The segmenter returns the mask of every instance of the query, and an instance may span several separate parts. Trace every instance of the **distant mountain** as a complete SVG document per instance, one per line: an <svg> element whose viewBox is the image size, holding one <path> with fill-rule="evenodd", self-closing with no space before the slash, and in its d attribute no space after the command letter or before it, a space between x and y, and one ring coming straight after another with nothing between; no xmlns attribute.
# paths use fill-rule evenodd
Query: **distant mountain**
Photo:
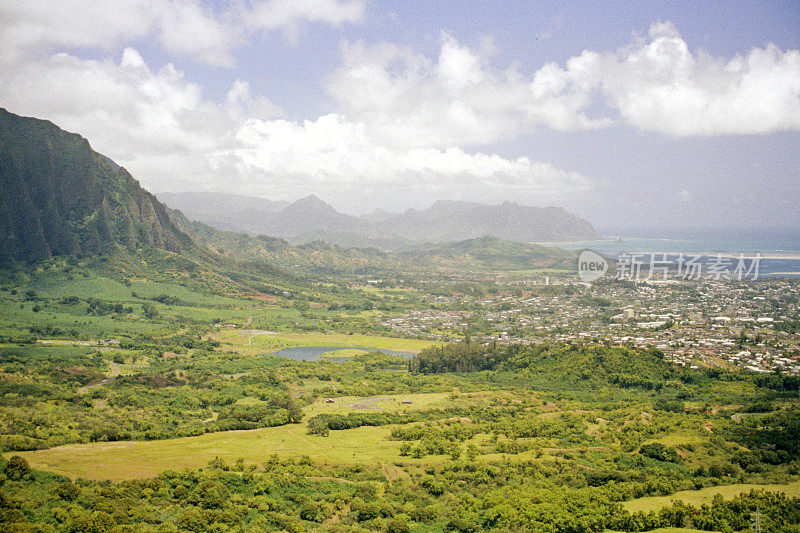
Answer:
<svg viewBox="0 0 800 533"><path fill-rule="evenodd" d="M97 253L110 250L116 245L132 248L147 246L177 252L190 245L192 241L172 224L163 205L140 185L126 170L92 149L87 140L76 134L66 132L48 121L18 116L0 108L0 260L36 261L57 255Z"/></svg>
<svg viewBox="0 0 800 533"><path fill-rule="evenodd" d="M263 227L266 233L288 238L293 241L309 242L318 239L319 232L333 234L339 233L344 234L352 233L367 236L375 235L375 228L373 224L355 217L338 212L331 206L313 195L298 200L264 221Z"/></svg>
<svg viewBox="0 0 800 533"><path fill-rule="evenodd" d="M376 209L371 212L367 214L361 215L359 218L378 224L386 221L396 217L401 214L387 211L380 209Z"/></svg>
<svg viewBox="0 0 800 533"><path fill-rule="evenodd" d="M508 201L496 206L475 203L452 201L438 201L429 208L422 210L409 209L401 215L378 223L379 232L400 235L409 240L420 242L443 242L477 238L486 235L492 235L508 240L519 242L588 240L598 238L598 234L589 222L569 213L562 208L550 207L543 208L526 206Z"/></svg>
<svg viewBox="0 0 800 533"><path fill-rule="evenodd" d="M260 199L210 193L208 205L204 205L201 197L188 208L180 202L187 197L184 192L181 197L162 194L161 198L170 206L181 210L191 219L228 231L278 236L296 244L312 242L321 240L336 245L394 249L415 243L460 241L490 235L517 242L590 240L600 237L590 223L560 208L552 207L531 207L509 202L494 206L475 203L451 201L439 201L429 208L421 210L410 209L401 214L377 210L367 215L356 217L341 213L314 195L303 198L276 211L281 204ZM248 211L238 209L248 203L262 207ZM223 214L226 203L231 206L229 216Z"/></svg>
<svg viewBox="0 0 800 533"><path fill-rule="evenodd" d="M163 192L156 194L158 199L172 208L179 210L189 218L223 230L232 231L242 231L250 233L263 233L262 223L270 217L288 206L288 202L231 194L212 192Z"/></svg>

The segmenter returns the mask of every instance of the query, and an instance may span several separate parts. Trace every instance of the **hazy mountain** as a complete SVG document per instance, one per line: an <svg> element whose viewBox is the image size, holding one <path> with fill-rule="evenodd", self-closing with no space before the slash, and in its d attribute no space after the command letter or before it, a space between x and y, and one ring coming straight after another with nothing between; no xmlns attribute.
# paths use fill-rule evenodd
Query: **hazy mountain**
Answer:
<svg viewBox="0 0 800 533"><path fill-rule="evenodd" d="M396 217L400 215L400 213L391 212L380 209L376 209L371 212L367 214L361 215L359 218L375 223L381 223Z"/></svg>
<svg viewBox="0 0 800 533"><path fill-rule="evenodd" d="M403 236L408 240L420 242L443 242L477 238L486 235L492 235L508 240L520 242L589 240L600 237L589 222L569 213L562 208L550 207L545 208L525 206L512 202L505 202L496 206L454 201L437 201L433 206L423 210L409 209L401 215L378 223L379 232Z"/></svg>
<svg viewBox="0 0 800 533"><path fill-rule="evenodd" d="M524 206L510 201L494 206L467 202L439 201L429 208L421 210L410 209L401 214L379 210L357 217L342 213L312 194L280 209L280 203L254 198L205 192L186 203L187 195L160 195L170 206L181 210L190 218L221 229L238 232L279 236L295 243L304 243L322 240L331 244L392 249L415 243L460 241L490 235L517 242L586 240L597 238L598 234L589 222L573 215L561 208L549 207L545 208ZM233 206L225 213L225 205Z"/></svg>
<svg viewBox="0 0 800 533"><path fill-rule="evenodd" d="M262 232L287 238L291 241L307 242L319 239L319 234L356 234L364 236L371 236L375 234L375 228L373 224L355 217L338 212L331 206L314 195L311 195L296 201L264 221Z"/></svg>
<svg viewBox="0 0 800 533"><path fill-rule="evenodd" d="M163 205L140 185L126 170L92 149L87 140L76 134L66 132L48 121L18 116L0 108L0 260L43 260L54 255L89 254L108 250L117 244L128 247L150 246L177 252L192 242L172 224Z"/></svg>
<svg viewBox="0 0 800 533"><path fill-rule="evenodd" d="M307 196L292 203L271 201L266 199L220 193L204 192L200 193L161 193L157 196L170 207L180 211L189 219L223 230L258 235L272 235L281 237L295 243L304 243L322 240L331 243L349 246L372 246L389 245L395 247L403 243L396 239L384 240L378 238L376 228L371 221L341 213L314 195Z"/></svg>
<svg viewBox="0 0 800 533"><path fill-rule="evenodd" d="M260 198L214 192L164 192L157 194L158 199L170 207L179 210L189 218L212 226L221 229L232 231L242 231L250 233L262 233L264 221L288 206L288 202L276 201Z"/></svg>

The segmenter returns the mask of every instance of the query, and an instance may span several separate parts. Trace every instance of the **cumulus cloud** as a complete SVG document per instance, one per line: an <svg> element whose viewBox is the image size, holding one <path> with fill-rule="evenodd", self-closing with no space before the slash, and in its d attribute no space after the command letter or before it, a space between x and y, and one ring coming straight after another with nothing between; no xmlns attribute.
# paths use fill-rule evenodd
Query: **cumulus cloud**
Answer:
<svg viewBox="0 0 800 533"><path fill-rule="evenodd" d="M297 123L281 120L249 120L237 131L237 138L243 146L215 154L215 160L222 165L237 161L240 173L256 171L294 181L312 177L316 186L399 186L431 191L450 190L460 186L473 188L477 185L509 191L523 189L527 192L587 189L591 183L578 173L566 171L522 157L513 160L482 153L469 154L457 146L444 149L395 149L378 144L370 137L364 124L350 122L340 115L329 114L312 121Z"/></svg>
<svg viewBox="0 0 800 533"><path fill-rule="evenodd" d="M777 131L800 129L800 50L782 51L776 47L757 48L728 60L715 58L703 53L692 54L674 26L668 23L658 23L651 27L649 41L638 43L615 54L601 57L598 74L604 92L626 122L640 129L660 132L676 136L704 135L763 134Z"/></svg>
<svg viewBox="0 0 800 533"><path fill-rule="evenodd" d="M233 2L226 10L218 11L206 4L187 0L105 0L101 1L63 0L56 2L45 0L8 0L0 4L0 41L5 46L0 60L12 63L43 51L67 47L108 49L154 35L165 50L211 65L229 67L234 63L234 51L245 43L247 38L257 32L278 30L294 36L306 22L337 25L362 22L365 8L363 0L265 0L249 2Z"/></svg>
<svg viewBox="0 0 800 533"><path fill-rule="evenodd" d="M472 50L443 33L438 55L432 58L392 44L343 43L342 64L330 77L327 87L336 104L331 113L302 122L281 119L281 109L252 89L246 80L236 79L219 102L207 100L201 87L170 64L153 70L134 48L125 48L116 60L90 60L68 53L45 54L47 47L114 47L121 41L173 29L161 40L164 48L220 65L232 60L238 37L232 26L247 26L246 33L296 28L307 21L337 24L362 20L363 4L357 1L313 0L237 4L224 14L184 0L151 0L146 4L119 2L118 24L102 24L105 7L96 7L98 19L79 27L87 32L54 28L79 3L69 4L52 17L41 10L39 0L0 4L0 37L10 50L25 43L42 47L39 53L16 58L13 67L0 63L0 101L12 111L48 119L86 136L97 150L112 157L153 189L223 188L289 199L299 190L363 193L364 189L409 190L422 197L492 190L508 198L588 190L593 183L583 175L522 157L505 157L487 152L486 145L518 137L533 128L576 130L607 127L615 123L676 136L763 133L800 128L800 51L781 51L771 46L726 60L692 52L671 24L654 24L649 36L614 52L587 51L562 63L548 63L526 76L518 65L494 67L491 42Z"/></svg>
<svg viewBox="0 0 800 533"><path fill-rule="evenodd" d="M29 63L6 74L0 86L0 100L13 112L49 119L65 129L82 134L92 142L94 148L127 167L138 177L151 182L157 179L166 184L176 179L193 179L200 183L217 178L203 154L217 149L232 138L231 130L235 129L238 115L255 109L263 113L268 102L250 97L248 88L237 82L231 90L230 102L220 105L204 100L200 86L187 81L184 75L170 64L155 72L150 69L137 51L126 47L118 62L86 60L61 52L45 60Z"/></svg>
<svg viewBox="0 0 800 533"><path fill-rule="evenodd" d="M539 71L533 79L526 79L514 64L502 71L491 68L489 51L475 51L461 45L451 35L443 34L439 56L434 60L405 48L386 43L370 46L362 42L347 43L342 46L342 67L331 76L327 89L335 99L341 112L367 124L371 134L385 143L399 146L414 147L483 144L499 141L517 134L528 125L545 125L559 129L592 128L606 125L606 119L593 120L584 113L589 104L590 91L584 80L585 59L579 58L571 61L571 71L552 73L553 67L547 66Z"/></svg>
<svg viewBox="0 0 800 533"><path fill-rule="evenodd" d="M515 63L501 70L493 67L489 55L460 45L451 35L444 34L437 59L389 44L346 43L342 48L343 65L332 75L328 88L343 113L367 123L371 133L385 142L403 146L444 146L452 144L481 144L503 140L536 127L571 130L605 127L619 120L640 130L655 131L674 136L751 134L800 129L800 50L782 51L775 47L757 48L728 60L692 52L672 24L658 22L651 27L648 39L640 39L615 52L586 51L567 60L563 66L548 62L530 76L523 75ZM598 116L597 109L611 108Z"/></svg>
<svg viewBox="0 0 800 533"><path fill-rule="evenodd" d="M372 136L363 122L352 121L339 114L328 114L311 121L297 122L279 119L280 109L264 97L254 97L247 81L237 79L219 104L204 99L201 87L188 81L183 74L170 64L154 72L135 49L125 48L118 62L87 60L61 52L44 61L32 62L12 73L0 83L0 98L15 112L46 118L69 130L84 134L96 148L127 168L146 185L157 190L188 188L222 188L266 194L278 198L292 198L298 190L363 192L364 187L410 187L423 192L490 187L503 191L552 192L583 190L592 184L581 175L522 157L511 159L485 153L469 153L459 147L409 149L387 146Z"/></svg>

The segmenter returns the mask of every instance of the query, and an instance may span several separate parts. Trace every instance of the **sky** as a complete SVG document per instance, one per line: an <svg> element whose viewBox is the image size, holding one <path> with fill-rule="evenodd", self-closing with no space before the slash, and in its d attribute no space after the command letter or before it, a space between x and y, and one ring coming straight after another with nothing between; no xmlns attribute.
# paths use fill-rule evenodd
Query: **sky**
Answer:
<svg viewBox="0 0 800 533"><path fill-rule="evenodd" d="M346 213L423 208L440 199L564 207L601 227L693 227L800 228L800 1L585 2L310 0L241 0L199 3L186 0L100 1L0 0L0 106L19 114L47 119L88 139L94 148L124 166L150 191L219 191L290 201L313 193Z"/></svg>

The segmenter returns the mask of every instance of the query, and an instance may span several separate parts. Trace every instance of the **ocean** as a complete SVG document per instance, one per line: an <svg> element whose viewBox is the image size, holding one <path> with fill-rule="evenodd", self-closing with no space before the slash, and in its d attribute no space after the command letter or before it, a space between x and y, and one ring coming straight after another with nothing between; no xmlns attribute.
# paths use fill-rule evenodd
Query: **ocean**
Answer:
<svg viewBox="0 0 800 533"><path fill-rule="evenodd" d="M598 240L570 242L537 242L539 244L571 250L590 249L608 257L618 258L623 254L667 254L674 259L679 254L702 256L704 263L719 255L737 258L741 256L748 258L761 254L759 277L776 276L800 277L800 229L683 229L603 228L600 232L604 237Z"/></svg>

